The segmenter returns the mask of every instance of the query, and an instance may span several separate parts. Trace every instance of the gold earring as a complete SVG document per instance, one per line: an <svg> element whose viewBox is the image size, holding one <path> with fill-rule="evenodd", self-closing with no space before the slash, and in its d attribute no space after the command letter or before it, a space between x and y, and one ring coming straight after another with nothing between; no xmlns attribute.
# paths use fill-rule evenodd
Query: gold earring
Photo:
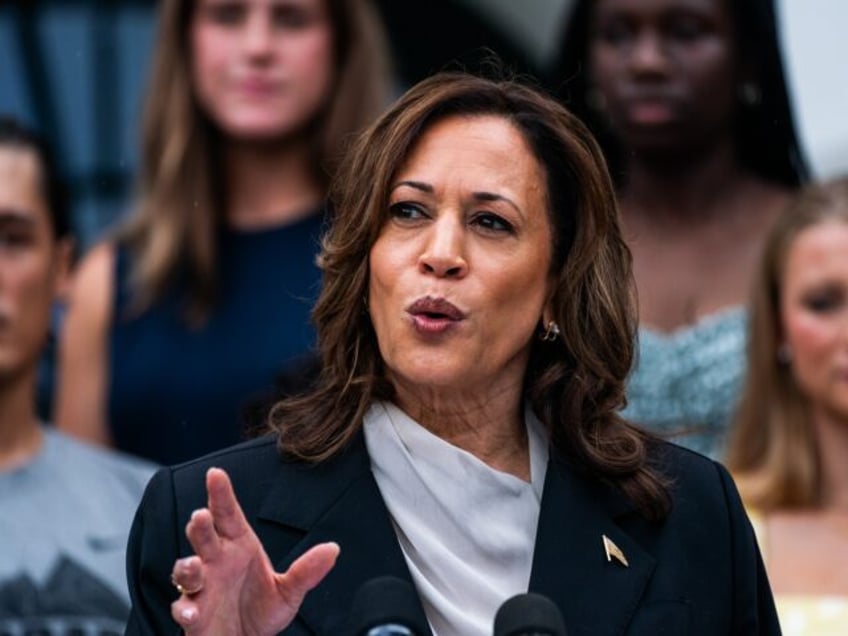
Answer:
<svg viewBox="0 0 848 636"><path fill-rule="evenodd" d="M560 336L560 330L557 324L552 320L547 323L544 333L541 337L541 341L550 342L554 341Z"/></svg>

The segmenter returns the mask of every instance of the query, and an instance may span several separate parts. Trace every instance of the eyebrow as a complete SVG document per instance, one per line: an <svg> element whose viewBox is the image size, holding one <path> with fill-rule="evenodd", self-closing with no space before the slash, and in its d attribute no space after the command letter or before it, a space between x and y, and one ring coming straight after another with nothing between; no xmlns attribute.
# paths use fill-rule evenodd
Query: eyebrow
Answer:
<svg viewBox="0 0 848 636"><path fill-rule="evenodd" d="M517 204L507 197L495 193L485 192L473 192L473 198L479 201L494 202L500 201L506 203L512 207L521 215L521 210Z"/></svg>
<svg viewBox="0 0 848 636"><path fill-rule="evenodd" d="M19 223L32 226L36 225L36 220L31 214L12 208L0 208L0 223L6 224L13 223Z"/></svg>
<svg viewBox="0 0 848 636"><path fill-rule="evenodd" d="M406 186L431 194L435 191L432 185L422 182L407 180L399 182L392 187L392 191L396 189L401 186Z"/></svg>
<svg viewBox="0 0 848 636"><path fill-rule="evenodd" d="M509 198L502 195L486 191L472 192L472 196L476 201L493 202L504 202L511 206L520 214L522 213L520 207ZM394 190L401 186L407 186L424 192L430 194L434 193L434 189L432 185L424 182L406 180L397 183L391 190Z"/></svg>

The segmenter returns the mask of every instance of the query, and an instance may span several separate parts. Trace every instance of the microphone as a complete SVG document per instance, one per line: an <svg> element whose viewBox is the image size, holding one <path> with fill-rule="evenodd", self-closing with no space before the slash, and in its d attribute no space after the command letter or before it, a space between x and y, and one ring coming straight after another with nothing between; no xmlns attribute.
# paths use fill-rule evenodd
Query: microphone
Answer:
<svg viewBox="0 0 848 636"><path fill-rule="evenodd" d="M497 612L494 621L494 636L567 636L562 615L557 606L549 599L542 595L534 593L524 593L512 597L503 603Z"/></svg>
<svg viewBox="0 0 848 636"><path fill-rule="evenodd" d="M421 622L418 596L411 584L404 580L393 576L384 576L369 580L360 587L353 599L349 616L350 633L354 636L423 636L429 633L429 627Z"/></svg>

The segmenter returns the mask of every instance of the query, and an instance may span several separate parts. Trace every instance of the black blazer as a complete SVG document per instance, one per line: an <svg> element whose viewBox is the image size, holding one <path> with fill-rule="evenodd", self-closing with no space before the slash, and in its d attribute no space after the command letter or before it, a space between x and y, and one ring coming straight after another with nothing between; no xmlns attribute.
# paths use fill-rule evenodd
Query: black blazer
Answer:
<svg viewBox="0 0 848 636"><path fill-rule="evenodd" d="M577 475L564 460L552 454L546 476L529 588L552 599L561 609L569 636L692 634L705 635L780 634L774 605L754 535L729 474L718 463L670 444L659 444L654 458L673 482L673 510L662 524L646 522L617 490ZM329 540L338 542L342 550L334 570L306 598L295 621L285 631L285 635L342 635L352 597L361 584L374 577L391 574L412 581L372 472L361 432L345 453L314 467L282 460L269 436L176 467L161 469L150 482L134 521L128 548L128 577L133 606L126 634L179 634L170 617L170 604L178 595L168 579L175 559L192 553L183 531L192 511L206 504L205 471L215 465L228 471L241 505L279 572L312 545ZM606 535L624 552L630 567L606 559L601 535Z"/></svg>

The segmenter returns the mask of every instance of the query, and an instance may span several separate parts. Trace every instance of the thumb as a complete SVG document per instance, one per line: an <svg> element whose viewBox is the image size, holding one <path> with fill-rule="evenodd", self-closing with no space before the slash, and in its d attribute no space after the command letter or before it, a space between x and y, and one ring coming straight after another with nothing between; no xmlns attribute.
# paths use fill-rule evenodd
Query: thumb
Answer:
<svg viewBox="0 0 848 636"><path fill-rule="evenodd" d="M340 551L339 545L333 542L329 542L316 545L295 560L286 572L276 575L276 585L286 602L293 611L297 611L307 593L320 583L334 566Z"/></svg>

